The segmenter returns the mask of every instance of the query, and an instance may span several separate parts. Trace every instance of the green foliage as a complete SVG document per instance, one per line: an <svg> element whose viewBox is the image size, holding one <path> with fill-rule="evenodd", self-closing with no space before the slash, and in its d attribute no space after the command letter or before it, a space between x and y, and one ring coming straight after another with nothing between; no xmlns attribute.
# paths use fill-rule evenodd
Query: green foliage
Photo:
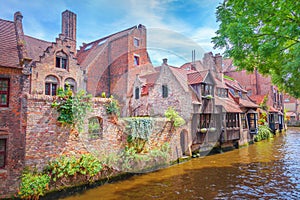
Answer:
<svg viewBox="0 0 300 200"><path fill-rule="evenodd" d="M261 74L271 75L272 81L281 89L296 97L300 97L300 81L299 77L300 73L299 69L300 63L300 31L299 26L300 22L299 18L300 12L300 1L295 1L277 0L273 1L259 0L252 1L226 0L217 7L216 15L218 23L220 22L216 37L212 37L212 41L215 45L215 48L225 48L225 56L233 58L235 65L242 69L253 72L256 68Z"/></svg>
<svg viewBox="0 0 300 200"><path fill-rule="evenodd" d="M139 153L143 151L146 143L149 139L152 133L153 129L153 121L151 118L147 117L131 117L129 118L124 118L125 123L126 121L125 133L127 133L128 137L127 136L128 147L130 148L134 148L137 153Z"/></svg>
<svg viewBox="0 0 300 200"><path fill-rule="evenodd" d="M106 112L109 115L114 115L119 116L120 114L120 107L118 101L111 96L111 97L107 103L105 104Z"/></svg>
<svg viewBox="0 0 300 200"><path fill-rule="evenodd" d="M170 107L166 110L165 115L165 117L170 121L172 122L175 128L179 127L185 124L185 122L183 118L179 116L179 114L171 107Z"/></svg>
<svg viewBox="0 0 300 200"><path fill-rule="evenodd" d="M226 75L223 75L224 79L230 80L234 81L234 78L231 77Z"/></svg>
<svg viewBox="0 0 300 200"><path fill-rule="evenodd" d="M265 110L266 111L270 110L269 109L269 107L267 105L268 99L268 95L265 95L262 103L259 105L261 109Z"/></svg>
<svg viewBox="0 0 300 200"><path fill-rule="evenodd" d="M267 113L263 111L262 112L259 117L258 124L261 125L265 125L267 122Z"/></svg>
<svg viewBox="0 0 300 200"><path fill-rule="evenodd" d="M72 93L72 92L69 87L65 90L61 89L61 87L58 91L58 93L57 97L52 104L52 107L56 108L59 113L59 115L57 119L58 121L65 125L69 125L76 128L80 131L82 131L83 122L87 112L91 110L92 108L91 96L89 95L85 95L85 91L79 91L74 97Z"/></svg>
<svg viewBox="0 0 300 200"><path fill-rule="evenodd" d="M51 162L49 164L46 168L46 171L51 174L51 176L54 182L63 177L73 176L77 174L90 175L88 176L92 177L99 173L102 169L102 163L96 158L90 154L84 154L79 158L71 157L67 157L63 156L58 159Z"/></svg>
<svg viewBox="0 0 300 200"><path fill-rule="evenodd" d="M48 174L34 173L27 171L22 174L20 188L18 194L19 197L23 199L39 199L39 197L44 195L46 190L47 190L50 182L50 177Z"/></svg>
<svg viewBox="0 0 300 200"><path fill-rule="evenodd" d="M254 140L255 142L259 142L259 141L271 138L273 138L273 134L269 127L267 126L269 125L260 125L258 128L258 133L254 136Z"/></svg>
<svg viewBox="0 0 300 200"><path fill-rule="evenodd" d="M106 93L104 92L102 92L101 95L102 98L106 98Z"/></svg>

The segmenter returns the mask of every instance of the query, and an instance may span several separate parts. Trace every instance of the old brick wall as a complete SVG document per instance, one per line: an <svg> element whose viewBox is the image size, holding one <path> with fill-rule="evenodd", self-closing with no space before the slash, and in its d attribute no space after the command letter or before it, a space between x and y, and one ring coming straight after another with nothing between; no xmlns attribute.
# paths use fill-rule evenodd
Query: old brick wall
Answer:
<svg viewBox="0 0 300 200"><path fill-rule="evenodd" d="M77 156L86 153L106 154L107 153L117 152L122 146L120 136L122 132L119 126L110 122L108 116L107 116L103 107L104 99L94 99L94 104L93 109L95 110L87 115L86 122L85 133L81 133L78 135L75 133L68 127L63 126L56 120L58 115L57 111L50 106L54 97L41 95L27 95L28 104L27 113L28 116L26 134L26 157L25 155L26 166L35 167L41 169L51 160L59 157L63 155L73 155ZM97 139L90 140L87 131L87 125L89 117L100 117L103 121L103 135Z"/></svg>
<svg viewBox="0 0 300 200"><path fill-rule="evenodd" d="M7 197L11 194L15 192L18 187L19 183L19 178L23 169L24 165L25 145L25 128L24 119L26 114L24 111L24 107L26 107L26 102L23 97L23 93L29 91L29 77L22 74L21 69L4 68L0 67L0 78L10 78L10 90L9 107L0 107L0 139L7 139L6 148L7 153L6 158L6 164L4 169L0 169L0 197ZM7 194L6 196L3 194Z"/></svg>

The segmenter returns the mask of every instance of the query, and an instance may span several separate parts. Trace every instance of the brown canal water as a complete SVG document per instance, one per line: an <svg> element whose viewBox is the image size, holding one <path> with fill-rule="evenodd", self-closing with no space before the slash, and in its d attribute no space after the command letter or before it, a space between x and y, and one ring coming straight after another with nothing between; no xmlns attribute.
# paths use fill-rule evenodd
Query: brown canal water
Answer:
<svg viewBox="0 0 300 200"><path fill-rule="evenodd" d="M200 199L300 199L300 129L290 129L287 133L278 136L268 141L264 141L242 148L225 153L207 156L193 159L187 162L154 172L146 174L134 176L126 180L100 186L66 198L67 199L77 200L103 199L107 200L112 199L120 199L124 200L129 199Z"/></svg>

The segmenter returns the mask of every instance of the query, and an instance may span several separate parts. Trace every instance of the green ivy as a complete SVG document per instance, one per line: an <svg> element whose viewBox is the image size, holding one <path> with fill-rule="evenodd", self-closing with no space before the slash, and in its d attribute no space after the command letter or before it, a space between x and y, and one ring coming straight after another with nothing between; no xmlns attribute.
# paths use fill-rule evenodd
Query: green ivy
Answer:
<svg viewBox="0 0 300 200"><path fill-rule="evenodd" d="M165 117L170 121L172 122L175 128L179 127L185 124L185 120L180 116L179 115L172 107L170 107L166 110L165 115Z"/></svg>
<svg viewBox="0 0 300 200"><path fill-rule="evenodd" d="M133 147L137 153L139 153L143 151L146 143L149 139L152 133L153 129L153 121L151 118L147 117L132 117L128 118L123 118L126 123L125 132L128 136L127 139L128 145L129 147Z"/></svg>
<svg viewBox="0 0 300 200"><path fill-rule="evenodd" d="M52 107L56 108L59 114L58 118L57 119L58 121L65 125L69 125L73 128L76 128L81 132L83 128L84 119L88 111L91 111L92 108L91 95L85 95L85 91L80 91L74 95L73 94L69 87L68 86L66 90L64 90L60 88L56 97L52 104Z"/></svg>

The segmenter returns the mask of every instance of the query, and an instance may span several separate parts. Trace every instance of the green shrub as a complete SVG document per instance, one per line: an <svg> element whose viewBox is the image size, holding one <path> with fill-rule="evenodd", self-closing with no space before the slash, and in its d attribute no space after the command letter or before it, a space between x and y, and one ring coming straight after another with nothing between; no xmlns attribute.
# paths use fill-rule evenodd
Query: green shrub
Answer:
<svg viewBox="0 0 300 200"><path fill-rule="evenodd" d="M52 104L52 107L56 108L59 114L58 118L57 119L58 121L65 125L69 125L73 128L77 128L81 133L84 120L86 113L92 109L91 95L85 95L85 92L81 90L73 96L72 89L71 91L69 87L68 86L66 90L61 89L61 87L58 91L58 94Z"/></svg>
<svg viewBox="0 0 300 200"><path fill-rule="evenodd" d="M22 174L20 188L18 194L19 197L23 199L39 199L40 196L43 196L48 189L48 188L51 178L48 174L34 173L26 171Z"/></svg>
<svg viewBox="0 0 300 200"><path fill-rule="evenodd" d="M170 107L166 110L165 115L165 117L170 121L172 122L175 128L179 127L185 124L185 122L183 118L179 116L179 114L171 107Z"/></svg>
<svg viewBox="0 0 300 200"><path fill-rule="evenodd" d="M111 96L110 100L105 104L106 112L109 115L114 115L119 116L120 114L120 107L118 101Z"/></svg>
<svg viewBox="0 0 300 200"><path fill-rule="evenodd" d="M257 142L263 140L268 139L273 137L273 134L271 130L268 126L269 125L260 125L258 128L258 132L254 137L254 141Z"/></svg>

